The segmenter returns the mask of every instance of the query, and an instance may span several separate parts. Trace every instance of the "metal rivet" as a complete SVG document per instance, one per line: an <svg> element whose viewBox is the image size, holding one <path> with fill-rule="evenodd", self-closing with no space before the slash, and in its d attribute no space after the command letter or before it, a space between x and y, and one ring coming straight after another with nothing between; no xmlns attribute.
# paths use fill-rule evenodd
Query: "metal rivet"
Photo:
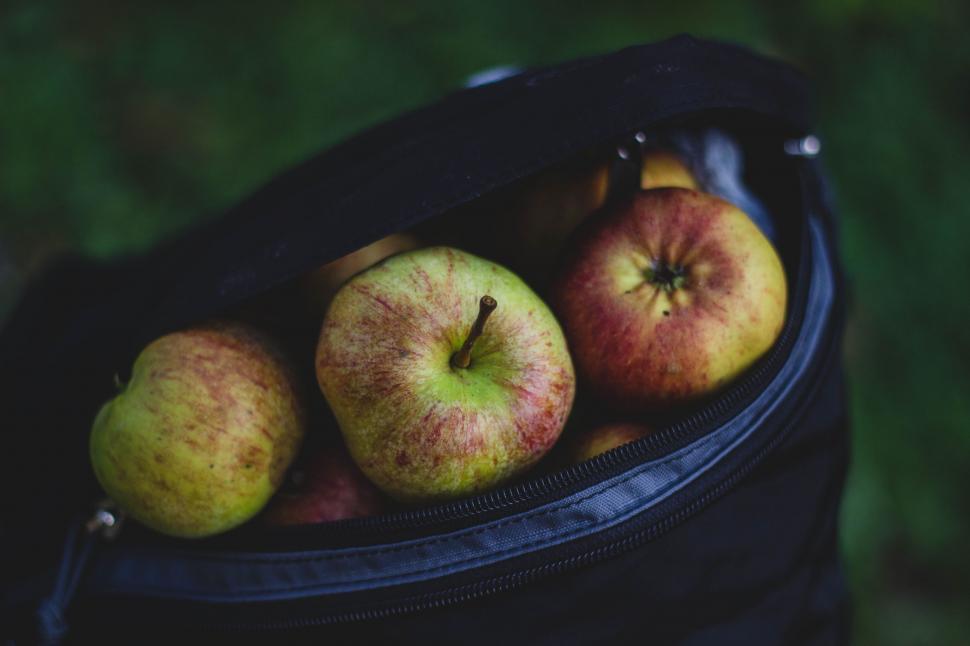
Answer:
<svg viewBox="0 0 970 646"><path fill-rule="evenodd" d="M817 155L821 149L821 142L815 135L809 135L801 140L801 148L804 154L812 156Z"/></svg>
<svg viewBox="0 0 970 646"><path fill-rule="evenodd" d="M784 146L785 153L792 156L809 157L814 157L818 155L821 149L821 143L818 137L814 135L808 135L802 138L785 141Z"/></svg>

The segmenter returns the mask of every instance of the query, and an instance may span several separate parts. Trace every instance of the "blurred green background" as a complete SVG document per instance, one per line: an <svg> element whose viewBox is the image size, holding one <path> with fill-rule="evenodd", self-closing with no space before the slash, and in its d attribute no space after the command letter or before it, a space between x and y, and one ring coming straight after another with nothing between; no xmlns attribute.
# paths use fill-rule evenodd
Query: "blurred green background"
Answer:
<svg viewBox="0 0 970 646"><path fill-rule="evenodd" d="M355 2L301 3L177 2L154 8L125 2L7 2L0 10L0 318L12 305L27 278L54 255L71 249L102 258L138 251L231 204L286 167L372 123L451 91L469 74L494 64L546 64L684 32L736 41L791 62L813 75L820 97L820 132L842 215L844 254L855 292L847 344L853 416L854 459L843 514L843 545L856 603L855 644L956 644L970 641L970 355L970 300L965 296L970 275L970 212L960 194L970 180L970 12L966 3L916 0L816 0L812 2L540 2L502 1L429 4L367 0Z"/></svg>

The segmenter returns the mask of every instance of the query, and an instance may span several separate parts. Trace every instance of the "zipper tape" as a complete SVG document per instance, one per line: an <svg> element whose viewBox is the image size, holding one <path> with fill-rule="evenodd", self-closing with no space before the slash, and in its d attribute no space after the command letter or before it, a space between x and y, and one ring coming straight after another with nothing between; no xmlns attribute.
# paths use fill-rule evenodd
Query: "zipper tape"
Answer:
<svg viewBox="0 0 970 646"><path fill-rule="evenodd" d="M92 570L85 592L91 595L119 595L224 603L282 600L352 592L402 584L417 583L486 566L591 536L619 525L666 500L733 455L748 438L763 429L777 407L804 380L813 355L821 341L835 299L835 285L821 224L814 217L809 220L812 256L811 280L805 319L786 364L751 405L721 427L674 452L554 502L495 521L436 536L375 546L270 554L252 553L204 554L144 549L106 550Z"/></svg>

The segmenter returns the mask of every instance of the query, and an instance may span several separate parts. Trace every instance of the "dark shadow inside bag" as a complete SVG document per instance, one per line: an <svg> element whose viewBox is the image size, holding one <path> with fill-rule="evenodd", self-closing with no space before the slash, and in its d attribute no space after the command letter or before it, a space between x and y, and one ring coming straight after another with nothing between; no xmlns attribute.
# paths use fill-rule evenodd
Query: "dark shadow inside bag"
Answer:
<svg viewBox="0 0 970 646"><path fill-rule="evenodd" d="M458 631L476 644L512 633L531 643L643 640L700 643L832 643L846 637L846 597L835 546L835 522L847 457L840 357L841 280L835 255L833 224L817 162L791 146L810 134L807 90L796 72L737 48L682 38L535 72L465 91L368 132L287 173L224 216L144 257L100 267L81 260L54 269L29 292L1 336L2 378L11 385L4 491L31 489L3 500L19 523L4 532L5 610L25 635L72 549L61 554L66 528L88 514L100 494L87 462L86 438L95 409L111 395L112 373L125 369L143 344L159 334L215 315L247 318L282 337L312 389L312 352L320 321L294 326L281 307L305 272L394 232L408 231L427 244L450 244L505 264L525 277L542 296L560 238L528 257L505 240L518 233L504 206L544 177L599 163L610 165L612 200L635 188L643 148L660 143L684 154L694 170L702 168L719 136L722 155L741 156L733 194L773 240L783 260L790 291L786 325L773 349L735 383L702 403L661 417L658 433L572 467L553 454L518 481L481 495L442 505L404 508L383 516L286 529L251 523L223 535L192 542L163 537L130 522L116 540L96 543L78 577L77 592L62 605L75 639L124 640L151 634L190 634L200 627L268 641L281 629L292 639L332 636L352 640L439 641ZM315 428L336 429L322 397L311 397ZM577 409L570 426L603 411ZM707 180L728 191L733 182L715 175Z"/></svg>

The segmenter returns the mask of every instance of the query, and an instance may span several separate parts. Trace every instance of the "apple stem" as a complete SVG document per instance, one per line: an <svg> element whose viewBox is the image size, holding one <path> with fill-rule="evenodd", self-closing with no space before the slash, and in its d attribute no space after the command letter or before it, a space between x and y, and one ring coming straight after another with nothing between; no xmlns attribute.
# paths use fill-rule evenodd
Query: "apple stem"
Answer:
<svg viewBox="0 0 970 646"><path fill-rule="evenodd" d="M474 344L483 331L485 323L498 304L495 299L488 295L484 295L480 300L480 307L478 315L463 345L452 357L451 363L454 368L468 368L471 362L471 351Z"/></svg>

